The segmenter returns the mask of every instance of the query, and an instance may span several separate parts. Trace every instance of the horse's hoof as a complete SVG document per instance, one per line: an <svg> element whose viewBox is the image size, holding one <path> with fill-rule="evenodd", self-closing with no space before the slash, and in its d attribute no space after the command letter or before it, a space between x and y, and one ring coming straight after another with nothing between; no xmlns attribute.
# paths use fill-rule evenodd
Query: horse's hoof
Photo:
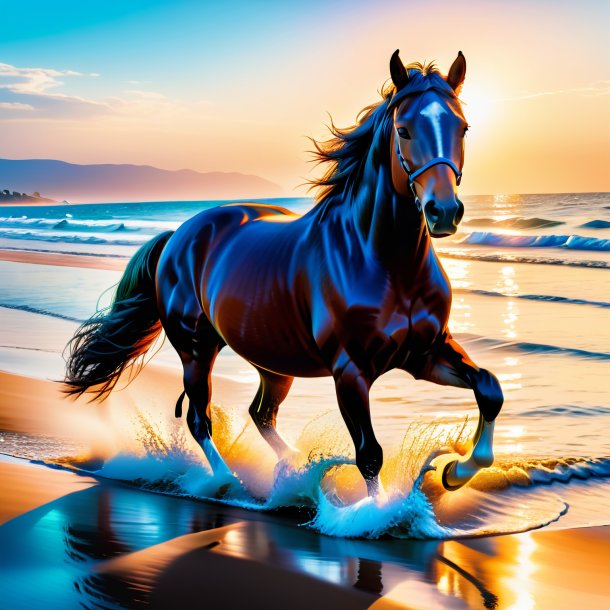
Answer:
<svg viewBox="0 0 610 610"><path fill-rule="evenodd" d="M464 480L460 480L459 478L455 476L454 470L459 461L455 460L444 466L442 473L441 480L443 488L448 491L455 491L459 489L465 485L470 479L470 477Z"/></svg>
<svg viewBox="0 0 610 610"><path fill-rule="evenodd" d="M490 461L487 456L480 460L471 455L468 459L462 460L453 460L443 466L441 477L441 481L445 490L450 491L456 491L468 483L482 469L489 466L493 463L493 455Z"/></svg>
<svg viewBox="0 0 610 610"><path fill-rule="evenodd" d="M433 495L437 495L445 491L456 491L465 485L477 472L478 468L474 469L470 468L471 459L465 460L464 457L453 452L451 453L437 454L429 463L426 472L431 471L436 471L435 475L428 474L424 479L429 477L426 489Z"/></svg>

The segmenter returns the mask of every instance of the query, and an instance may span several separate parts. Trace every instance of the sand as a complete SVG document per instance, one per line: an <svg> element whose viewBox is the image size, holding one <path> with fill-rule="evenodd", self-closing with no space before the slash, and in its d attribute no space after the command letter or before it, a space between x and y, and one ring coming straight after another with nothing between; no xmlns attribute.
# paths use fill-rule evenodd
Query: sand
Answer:
<svg viewBox="0 0 610 610"><path fill-rule="evenodd" d="M258 514L231 508L231 524L214 527L213 521L194 533L178 536L140 550L130 551L128 543L112 551L115 556L91 564L89 578L95 578L97 586L129 608L141 599L155 608L197 608L205 599L206 607L219 608L373 608L377 610L396 608L528 608L551 609L580 607L590 609L607 608L610 591L607 561L610 551L610 526L431 543L400 541L347 542L347 555L342 559L344 574L333 576L330 564L343 540L321 539L322 550L310 545L316 534L297 533L308 541L297 546L289 539L291 526L279 517L271 527ZM99 490L118 485L67 472L0 457L0 523L9 522L0 531L4 551L14 552L5 543L18 544L14 534L29 538L40 522L56 511L67 513L71 527L84 532L88 528L78 522L84 513L100 511ZM117 515L96 516L94 521L104 534L101 539L118 541L121 525L140 530L150 526L132 520L133 515L124 514L112 496L106 507L115 505ZM64 508L68 494L86 496L89 492L91 500L82 500L77 517ZM201 504L200 513L213 514L220 525L227 517L223 508ZM154 508L159 496L140 491L131 491L141 497L142 505ZM329 573L312 574L307 562L327 562ZM383 557L381 561L363 559L373 548ZM28 521L25 514L36 509L37 519ZM22 599L39 599L28 591ZM398 583L393 572L401 571ZM24 515L21 520L8 521Z"/></svg>
<svg viewBox="0 0 610 610"><path fill-rule="evenodd" d="M0 249L0 260L14 262L56 266L93 268L107 270L120 270L124 269L127 263L127 258L114 258L97 256L77 255L49 252L32 252L5 250Z"/></svg>
<svg viewBox="0 0 610 610"><path fill-rule="evenodd" d="M610 606L610 527L582 528L447 541L355 541L326 538L301 527L292 515L265 515L230 507L154 494L113 482L0 455L0 587L3 591L3 608L36 607L67 608L85 605L167 608L376 608L511 608L515 609L606 608ZM64 400L57 382L61 347L75 327L62 319L48 323L44 335L23 333L35 315L2 309L0 375L0 434L59 437L91 447L112 449L113 425L131 402L144 397L161 405L172 405L181 389L180 372L158 363L147 367L137 381L100 407ZM107 259L21 253L5 260L58 265L106 267ZM215 392L229 400L240 392L239 384L220 378L214 380ZM18 345L22 362L15 361ZM5 250L0 257L14 256Z"/></svg>
<svg viewBox="0 0 610 610"><path fill-rule="evenodd" d="M0 525L23 514L70 493L76 492L89 486L97 484L93 478L77 476L65 471L59 471L49 472L49 469L34 465L22 460L12 460L7 457L2 457L0 464L0 486L1 490L0 507Z"/></svg>

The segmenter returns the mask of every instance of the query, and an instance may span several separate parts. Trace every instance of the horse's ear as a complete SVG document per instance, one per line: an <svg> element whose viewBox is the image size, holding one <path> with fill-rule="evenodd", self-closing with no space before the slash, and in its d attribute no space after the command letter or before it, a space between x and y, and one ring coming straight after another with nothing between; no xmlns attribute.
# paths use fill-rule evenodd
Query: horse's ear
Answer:
<svg viewBox="0 0 610 610"><path fill-rule="evenodd" d="M457 57L452 64L447 77L448 84L457 92L465 80L466 68L466 61L464 56L460 50Z"/></svg>
<svg viewBox="0 0 610 610"><path fill-rule="evenodd" d="M390 72L392 80L397 90L399 90L404 87L407 83L409 79L407 71L399 57L399 50L396 50L393 54L390 61Z"/></svg>

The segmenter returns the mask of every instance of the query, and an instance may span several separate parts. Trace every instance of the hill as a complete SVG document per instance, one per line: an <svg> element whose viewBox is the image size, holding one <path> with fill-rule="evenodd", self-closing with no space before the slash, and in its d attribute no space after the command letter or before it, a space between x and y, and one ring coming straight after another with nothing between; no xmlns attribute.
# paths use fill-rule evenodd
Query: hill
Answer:
<svg viewBox="0 0 610 610"><path fill-rule="evenodd" d="M73 202L98 202L131 201L222 199L277 197L284 195L283 189L278 185L258 176L232 172L199 172L187 169L174 171L166 170L144 165L110 164L80 165L57 160L18 160L0 159L0 184L10 184L12 189L24 192L41 191L51 198Z"/></svg>

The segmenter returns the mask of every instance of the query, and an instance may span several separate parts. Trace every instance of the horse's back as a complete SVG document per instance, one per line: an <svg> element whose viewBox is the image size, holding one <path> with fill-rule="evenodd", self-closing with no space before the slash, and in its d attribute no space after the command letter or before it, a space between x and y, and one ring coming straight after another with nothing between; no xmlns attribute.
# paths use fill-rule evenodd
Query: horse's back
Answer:
<svg viewBox="0 0 610 610"><path fill-rule="evenodd" d="M281 207L261 204L229 204L203 212L184 223L169 240L159 264L157 278L157 290L164 328L185 327L197 332L203 316L228 345L255 365L285 375L315 376L327 374L312 338L307 299L308 280L299 246L303 243L305 225L297 222L301 217Z"/></svg>

